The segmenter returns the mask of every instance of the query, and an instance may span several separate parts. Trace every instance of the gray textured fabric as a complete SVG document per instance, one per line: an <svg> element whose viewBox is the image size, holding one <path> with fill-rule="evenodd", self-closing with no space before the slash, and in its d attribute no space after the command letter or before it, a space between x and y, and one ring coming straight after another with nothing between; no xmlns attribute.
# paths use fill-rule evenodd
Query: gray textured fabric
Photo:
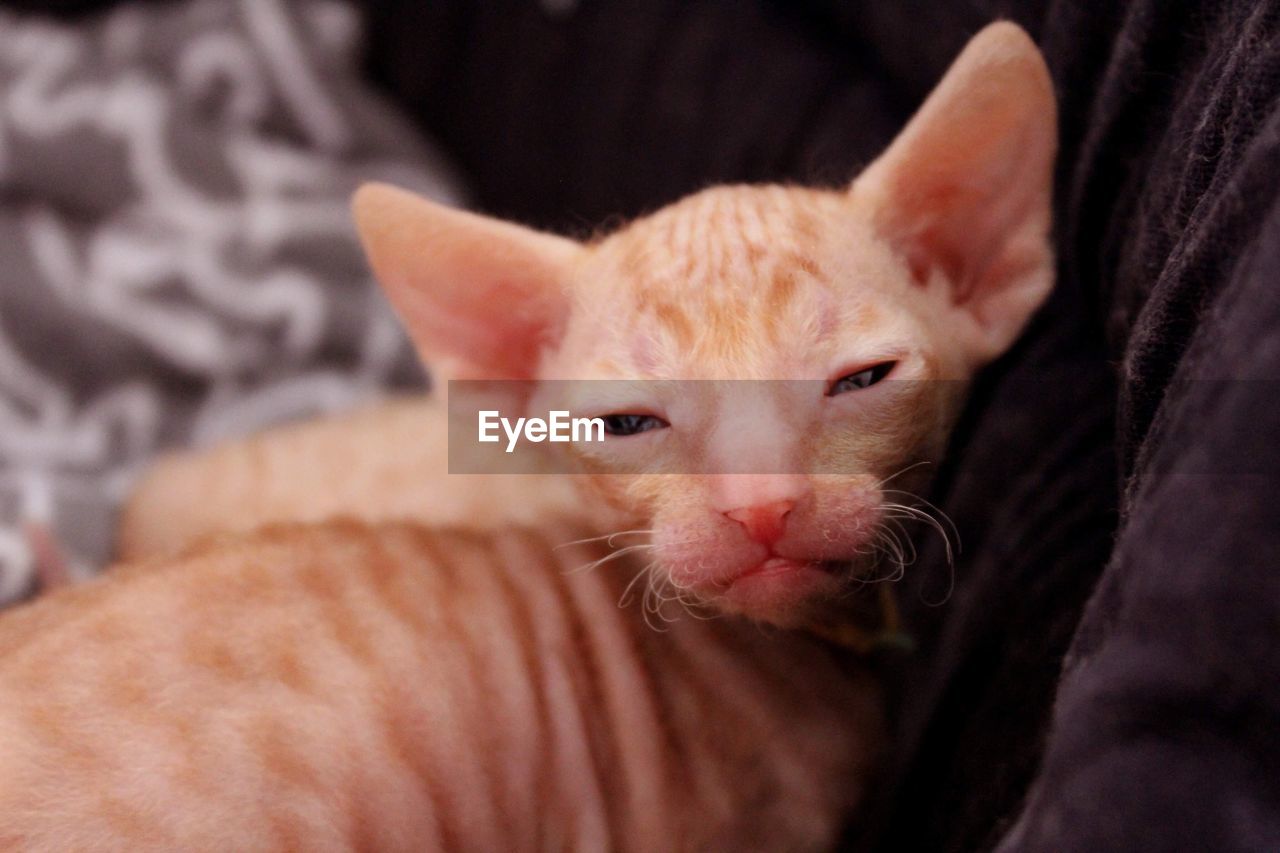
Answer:
<svg viewBox="0 0 1280 853"><path fill-rule="evenodd" d="M76 573L89 573L109 556L117 507L135 476L160 447L208 443L281 421L351 406L393 386L418 385L422 376L393 318L367 275L347 211L348 194L361 179L387 178L445 200L458 200L457 184L443 164L359 79L360 17L345 4L315 0L190 0L166 5L124 4L101 16L67 23L0 13L0 563L0 603L15 599L32 586L31 522L53 529Z"/></svg>

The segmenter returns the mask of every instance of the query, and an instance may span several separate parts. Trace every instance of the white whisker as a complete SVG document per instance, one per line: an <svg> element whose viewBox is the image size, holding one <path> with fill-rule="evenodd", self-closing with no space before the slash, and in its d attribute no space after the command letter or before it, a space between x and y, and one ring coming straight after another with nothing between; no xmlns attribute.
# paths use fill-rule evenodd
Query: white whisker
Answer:
<svg viewBox="0 0 1280 853"><path fill-rule="evenodd" d="M949 528L951 534L955 539L955 553L962 553L962 543L958 528L950 516L930 501L912 493L900 490L889 489L884 491L885 494L898 494L903 495L915 501L936 515L935 521L939 519ZM944 539L948 538L946 533L941 533ZM918 506L912 508L922 512Z"/></svg>
<svg viewBox="0 0 1280 853"><path fill-rule="evenodd" d="M633 595L635 586L642 578L646 578L653 567L656 563L650 563L637 571L631 580L624 589L619 599L618 604L620 608L629 606L633 600Z"/></svg>
<svg viewBox="0 0 1280 853"><path fill-rule="evenodd" d="M931 464L930 460L922 460L907 466L875 483L873 488L882 488L886 483L907 472L921 466Z"/></svg>
<svg viewBox="0 0 1280 853"><path fill-rule="evenodd" d="M929 501L908 491L892 489L884 489L883 495L901 495L912 503L887 501L882 504L885 520L900 526L900 520L912 520L924 523L940 536L943 543L948 571L948 589L940 603L947 601L954 591L955 579L955 555L962 549L958 527L946 513Z"/></svg>
<svg viewBox="0 0 1280 853"><path fill-rule="evenodd" d="M657 546L645 543L625 547L611 552L603 557L566 571L566 574L572 574L585 573L629 554L641 551L653 551Z"/></svg>
<svg viewBox="0 0 1280 853"><path fill-rule="evenodd" d="M559 550L571 546L603 541L610 547L614 547L614 538L629 535L650 534L654 532L652 529L636 529L634 530L625 530L582 539L565 542L554 547L553 550Z"/></svg>

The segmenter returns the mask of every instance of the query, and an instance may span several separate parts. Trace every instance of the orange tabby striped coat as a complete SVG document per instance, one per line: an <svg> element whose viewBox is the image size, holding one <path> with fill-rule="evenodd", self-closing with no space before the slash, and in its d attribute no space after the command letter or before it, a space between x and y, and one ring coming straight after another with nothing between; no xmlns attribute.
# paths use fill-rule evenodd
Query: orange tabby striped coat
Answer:
<svg viewBox="0 0 1280 853"><path fill-rule="evenodd" d="M878 739L876 691L864 673L816 641L732 621L683 620L662 634L647 627L637 607L619 608L617 575L569 573L591 554L580 548L552 550L573 533L477 535L343 523L283 529L207 547L168 563L125 567L98 581L61 591L0 618L0 849L8 851L223 851L814 850L829 847L848 808L856 801Z"/></svg>

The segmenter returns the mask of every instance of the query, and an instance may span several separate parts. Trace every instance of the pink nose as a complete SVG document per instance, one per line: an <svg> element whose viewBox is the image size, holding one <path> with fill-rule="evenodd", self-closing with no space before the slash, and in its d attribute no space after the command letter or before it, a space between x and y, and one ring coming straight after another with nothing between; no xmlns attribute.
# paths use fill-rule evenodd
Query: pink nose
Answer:
<svg viewBox="0 0 1280 853"><path fill-rule="evenodd" d="M784 533L786 517L794 507L794 501L782 500L774 502L741 508L725 512L725 516L741 524L751 540L770 547L781 539Z"/></svg>

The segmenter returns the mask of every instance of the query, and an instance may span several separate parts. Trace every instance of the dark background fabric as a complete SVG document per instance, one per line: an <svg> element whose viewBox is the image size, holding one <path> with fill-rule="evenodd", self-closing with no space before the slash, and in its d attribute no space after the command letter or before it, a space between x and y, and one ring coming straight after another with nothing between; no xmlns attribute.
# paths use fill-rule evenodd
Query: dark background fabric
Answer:
<svg viewBox="0 0 1280 853"><path fill-rule="evenodd" d="M934 496L961 528L965 546L951 575L932 540L901 595L919 651L890 667L897 690L893 758L864 813L851 822L849 848L881 850L1280 850L1280 500L1280 402L1280 52L1277 2L1144 0L990 0L867 0L578 2L368 0L368 74L460 162L484 211L575 233L644 212L707 184L737 179L843 183L888 141L968 37L996 16L1017 19L1042 43L1059 91L1062 130L1057 205L1059 287L1023 342L980 382Z"/></svg>

